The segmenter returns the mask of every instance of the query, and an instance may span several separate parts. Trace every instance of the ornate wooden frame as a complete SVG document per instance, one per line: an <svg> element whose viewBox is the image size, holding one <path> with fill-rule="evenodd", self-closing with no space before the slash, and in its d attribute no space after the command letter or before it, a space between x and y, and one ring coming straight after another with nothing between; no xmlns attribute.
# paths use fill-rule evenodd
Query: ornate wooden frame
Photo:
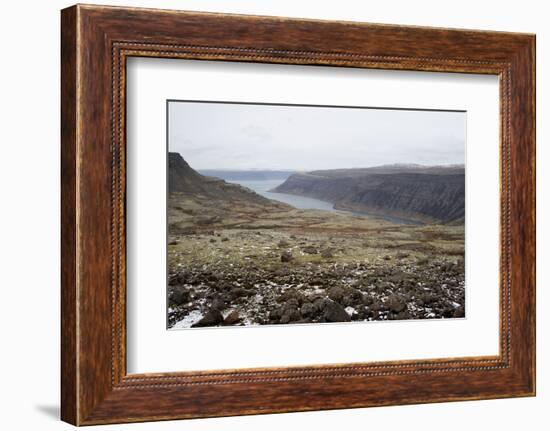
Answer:
<svg viewBox="0 0 550 431"><path fill-rule="evenodd" d="M62 96L62 220L62 383L61 419L76 425L343 408L535 395L535 35L442 29L159 10L77 5L62 11ZM125 66L128 56L137 56L272 63L493 74L500 76L501 136L501 255L500 355L493 357L448 358L433 360L344 364L324 366L127 375L125 361Z"/></svg>

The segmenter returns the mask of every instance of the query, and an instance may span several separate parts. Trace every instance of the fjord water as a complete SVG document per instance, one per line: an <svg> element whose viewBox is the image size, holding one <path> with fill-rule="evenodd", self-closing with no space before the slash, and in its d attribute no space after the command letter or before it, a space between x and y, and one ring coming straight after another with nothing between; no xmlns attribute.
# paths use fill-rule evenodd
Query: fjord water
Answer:
<svg viewBox="0 0 550 431"><path fill-rule="evenodd" d="M275 179L269 179L267 180L251 180L229 181L248 188L261 195L269 199L276 200L290 205L299 209L318 209L336 212L332 203L313 198L281 193L269 192L280 184L285 180Z"/></svg>
<svg viewBox="0 0 550 431"><path fill-rule="evenodd" d="M329 211L339 213L346 212L344 211L335 209L332 203L309 197L269 191L280 185L285 180L277 179L263 179L261 180L226 180L227 182L237 184L246 187L267 198L285 203L299 209L316 209ZM397 224L421 224L419 222L397 217L386 215L378 215L378 217ZM370 216L365 212L349 211L358 216Z"/></svg>

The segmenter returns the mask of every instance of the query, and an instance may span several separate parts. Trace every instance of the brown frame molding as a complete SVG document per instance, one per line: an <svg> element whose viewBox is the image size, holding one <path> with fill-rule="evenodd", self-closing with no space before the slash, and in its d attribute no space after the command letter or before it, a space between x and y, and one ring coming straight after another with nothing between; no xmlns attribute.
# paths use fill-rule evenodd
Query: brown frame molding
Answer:
<svg viewBox="0 0 550 431"><path fill-rule="evenodd" d="M62 240L61 419L76 425L329 409L535 395L535 35L428 28L159 10L77 5L62 11L61 45L62 49L61 138ZM139 56L192 59L492 74L500 76L501 132L501 305L500 352L498 356L298 367L127 375L125 343L125 135L126 59L130 56Z"/></svg>

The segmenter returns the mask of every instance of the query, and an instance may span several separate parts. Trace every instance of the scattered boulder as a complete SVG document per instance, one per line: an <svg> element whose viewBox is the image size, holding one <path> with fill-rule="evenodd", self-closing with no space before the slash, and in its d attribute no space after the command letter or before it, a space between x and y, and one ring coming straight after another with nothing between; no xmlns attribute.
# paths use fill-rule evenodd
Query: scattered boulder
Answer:
<svg viewBox="0 0 550 431"><path fill-rule="evenodd" d="M280 295L276 300L281 303L285 302L292 305L297 307L297 306L302 304L306 299L305 295L300 291L293 288L289 288Z"/></svg>
<svg viewBox="0 0 550 431"><path fill-rule="evenodd" d="M417 260L417 264L420 265L427 265L429 263L429 259L426 257L422 257Z"/></svg>
<svg viewBox="0 0 550 431"><path fill-rule="evenodd" d="M396 314L401 312L405 310L407 306L406 302L403 298L396 294L392 294L388 299L387 304L389 309Z"/></svg>
<svg viewBox="0 0 550 431"><path fill-rule="evenodd" d="M419 295L419 299L422 301L423 305L428 305L428 306L436 302L438 298L437 297L437 296L431 293L427 292L426 292Z"/></svg>
<svg viewBox="0 0 550 431"><path fill-rule="evenodd" d="M351 321L351 317L349 315L341 305L333 301L329 300L325 302L324 313L324 317L327 322L347 322Z"/></svg>
<svg viewBox="0 0 550 431"><path fill-rule="evenodd" d="M282 253L280 258L281 262L285 263L289 262L293 260L293 256L291 252L290 251L286 251Z"/></svg>
<svg viewBox="0 0 550 431"><path fill-rule="evenodd" d="M313 277L309 282L310 285L319 286L325 285L326 284L326 280L321 277Z"/></svg>
<svg viewBox="0 0 550 431"><path fill-rule="evenodd" d="M324 258L332 258L334 257L333 253L331 249L326 249L321 252L321 256Z"/></svg>
<svg viewBox="0 0 550 431"><path fill-rule="evenodd" d="M185 303L189 301L190 297L189 292L189 290L183 286L175 286L171 288L171 292L169 298L171 302L177 305L180 305Z"/></svg>
<svg viewBox="0 0 550 431"><path fill-rule="evenodd" d="M332 287L328 289L328 297L332 300L337 302L341 301L344 295L344 290L342 287L338 286L332 286Z"/></svg>
<svg viewBox="0 0 550 431"><path fill-rule="evenodd" d="M313 304L309 302L306 302L301 306L300 311L301 314L304 318L313 314L315 310L315 308Z"/></svg>
<svg viewBox="0 0 550 431"><path fill-rule="evenodd" d="M290 246L290 244L285 240L280 240L278 243L278 247L281 248L285 248Z"/></svg>
<svg viewBox="0 0 550 431"><path fill-rule="evenodd" d="M301 315L297 308L291 307L286 307L286 305L283 309L281 318L279 322L279 323L284 324L299 320L301 319Z"/></svg>
<svg viewBox="0 0 550 431"><path fill-rule="evenodd" d="M276 308L269 311L268 316L269 320L274 321L278 321L281 317L280 309L278 308Z"/></svg>
<svg viewBox="0 0 550 431"><path fill-rule="evenodd" d="M316 248L312 246L305 246L307 247L303 247L302 250L304 253L314 255L312 254L317 254L318 252L317 248Z"/></svg>
<svg viewBox="0 0 550 431"><path fill-rule="evenodd" d="M238 312L239 311L233 310L226 316L223 322L224 325L234 325L240 322L241 318Z"/></svg>
<svg viewBox="0 0 550 431"><path fill-rule="evenodd" d="M285 314L280 318L279 323L284 324L285 324L289 323L291 319L289 314Z"/></svg>
<svg viewBox="0 0 550 431"><path fill-rule="evenodd" d="M450 318L454 317L455 310L454 307L450 306L446 306L443 310L442 315L446 318Z"/></svg>
<svg viewBox="0 0 550 431"><path fill-rule="evenodd" d="M323 311L325 306L326 300L323 298L318 298L313 302L313 306L315 310L319 312Z"/></svg>
<svg viewBox="0 0 550 431"><path fill-rule="evenodd" d="M186 281L186 275L183 271L182 273L173 274L169 276L168 283L168 285L173 286L181 284L184 284Z"/></svg>
<svg viewBox="0 0 550 431"><path fill-rule="evenodd" d="M222 299L218 297L217 297L213 299L212 303L211 308L214 309L221 311L225 309L226 305L225 301Z"/></svg>
<svg viewBox="0 0 550 431"><path fill-rule="evenodd" d="M234 300L235 299L246 296L248 295L248 291L244 288L240 287L234 287L231 291L231 296Z"/></svg>
<svg viewBox="0 0 550 431"><path fill-rule="evenodd" d="M465 310L464 306L459 306L454 312L453 317L456 318L461 318L465 317Z"/></svg>
<svg viewBox="0 0 550 431"><path fill-rule="evenodd" d="M222 324L224 320L223 316L220 311L215 309L210 309L199 321L192 325L192 327L205 327L216 326Z"/></svg>
<svg viewBox="0 0 550 431"><path fill-rule="evenodd" d="M376 299L374 299L369 307L370 310L374 312L376 312L383 311L385 308L384 304L380 301Z"/></svg>

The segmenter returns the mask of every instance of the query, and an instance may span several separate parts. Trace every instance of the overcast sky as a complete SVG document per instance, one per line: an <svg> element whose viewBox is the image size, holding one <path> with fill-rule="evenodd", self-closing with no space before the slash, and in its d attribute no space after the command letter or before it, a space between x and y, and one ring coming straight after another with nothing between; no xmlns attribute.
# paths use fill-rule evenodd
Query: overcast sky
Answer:
<svg viewBox="0 0 550 431"><path fill-rule="evenodd" d="M396 163L415 163L427 165L454 164L463 164L465 160L466 113L460 112L363 109L208 103L182 102L169 102L169 150L179 152L194 169L229 169L233 170L268 169L310 170L377 166Z"/></svg>

